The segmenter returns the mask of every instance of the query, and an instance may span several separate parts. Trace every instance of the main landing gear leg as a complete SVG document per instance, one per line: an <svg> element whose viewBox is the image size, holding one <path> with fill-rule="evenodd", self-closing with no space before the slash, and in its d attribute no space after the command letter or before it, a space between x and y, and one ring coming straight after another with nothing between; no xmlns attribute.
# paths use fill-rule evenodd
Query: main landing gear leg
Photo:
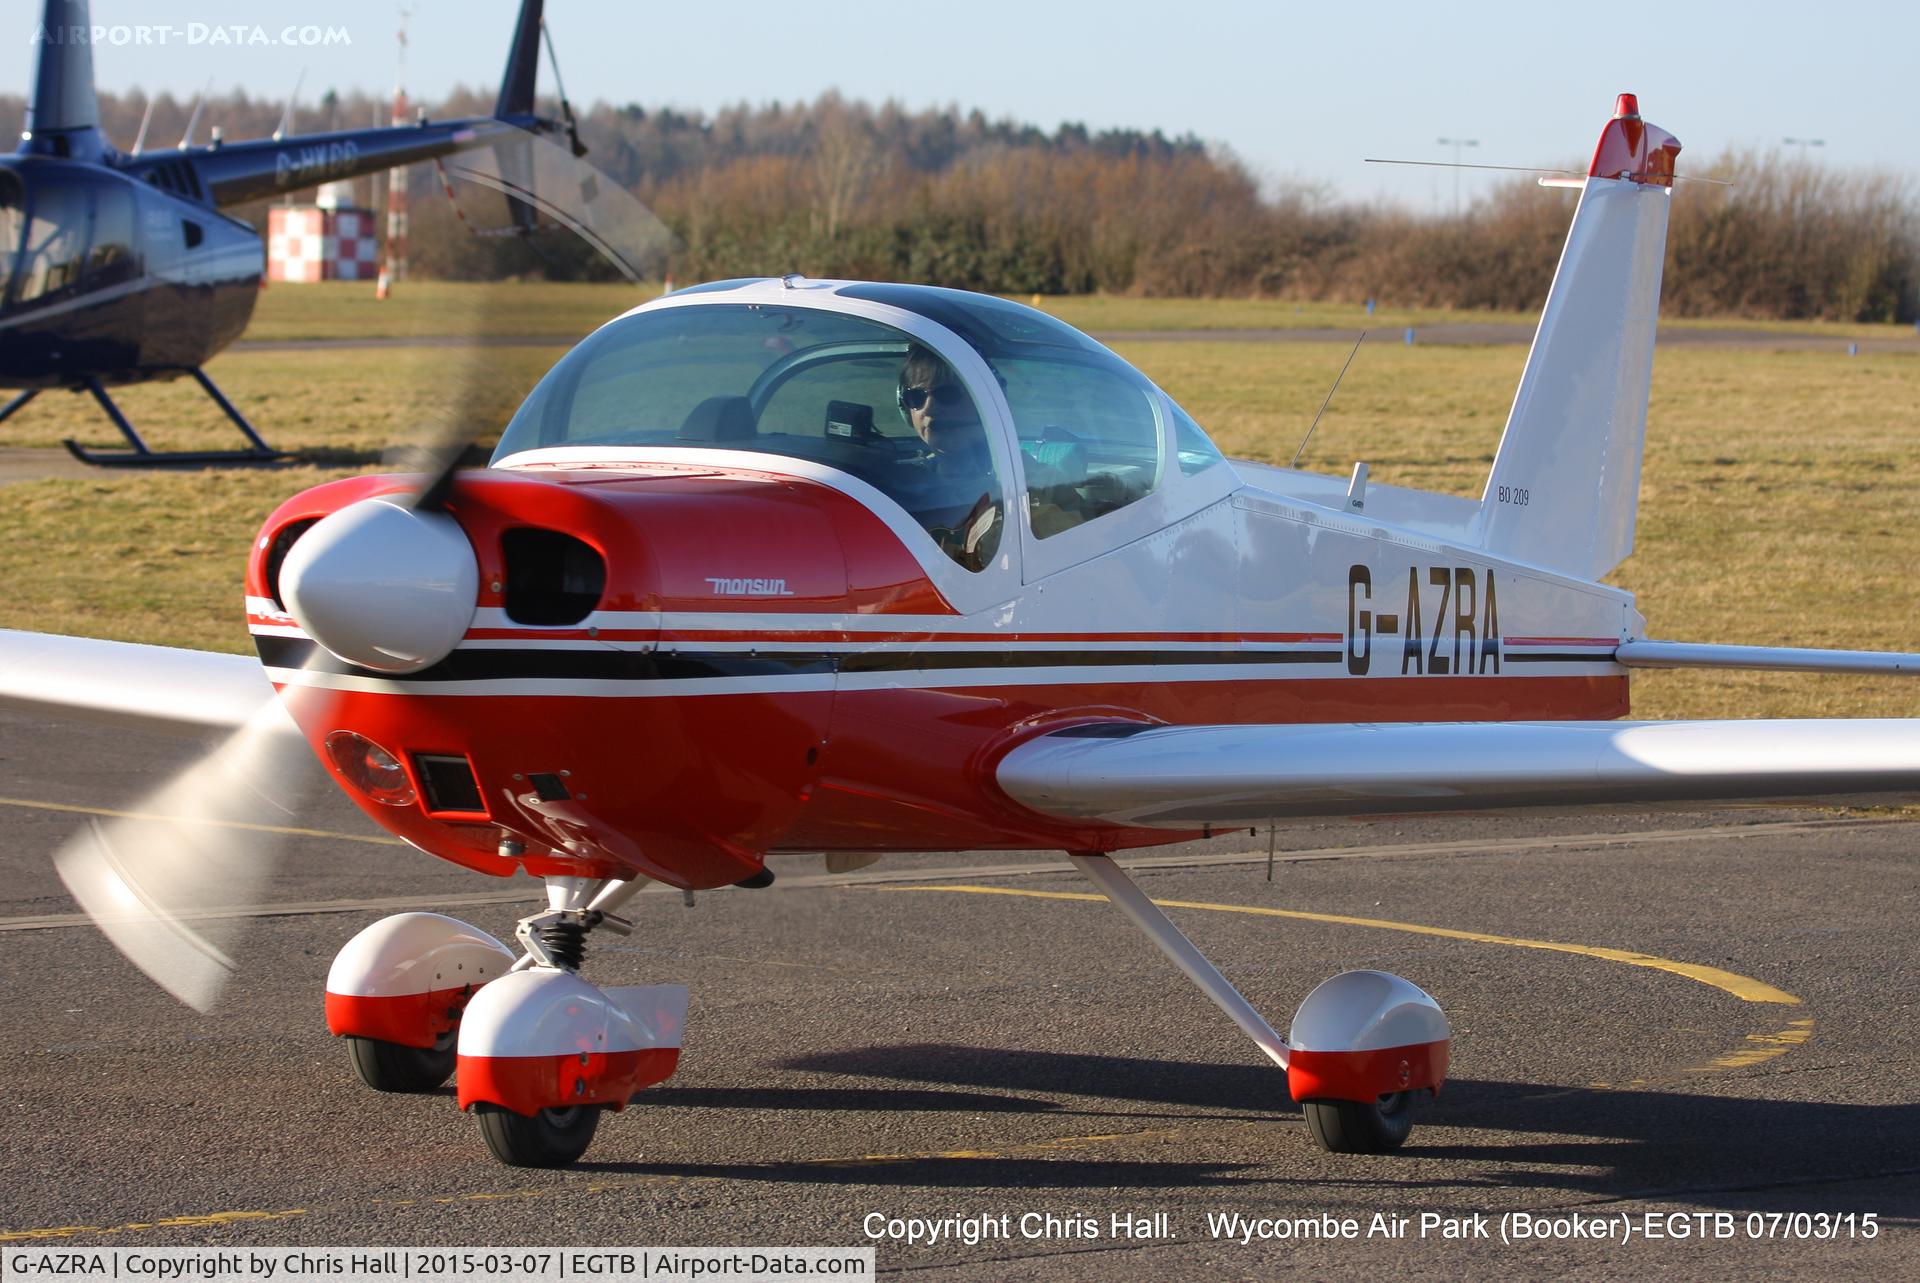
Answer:
<svg viewBox="0 0 1920 1283"><path fill-rule="evenodd" d="M1336 976L1317 986L1296 1012L1289 1038L1283 1039L1109 857L1095 852L1069 853L1067 858L1139 928L1288 1075L1290 1093L1301 1103L1313 1140L1328 1152L1384 1153L1404 1143L1412 1129L1411 1098L1418 1089L1437 1093L1444 1080L1450 1051L1450 1030L1437 1002L1410 982L1382 971L1355 971Z"/></svg>
<svg viewBox="0 0 1920 1283"><path fill-rule="evenodd" d="M1280 1068L1287 1069L1291 1050L1285 1040L1110 858L1100 853L1068 853L1068 858L1081 873L1154 942L1156 946Z"/></svg>
<svg viewBox="0 0 1920 1283"><path fill-rule="evenodd" d="M111 398L98 378L90 375L83 384L133 449L125 452L100 452L87 449L72 439L64 440L65 447L81 462L98 466L139 467L169 464L254 464L275 462L288 458L287 454L271 448L199 367L190 367L187 371L249 442L249 449L227 451L154 451L147 445ZM24 398L17 398L6 413L25 403Z"/></svg>
<svg viewBox="0 0 1920 1283"><path fill-rule="evenodd" d="M527 952L504 977L488 985L468 1005L458 1030L457 1091L460 1107L476 1114L488 1147L500 1161L517 1167L561 1167L578 1159L590 1144L603 1109L622 1110L636 1091L669 1078L678 1066L688 993L681 985L600 988L579 977L589 933L603 926L625 935L633 925L612 913L645 884L645 878L622 882L564 877L547 878L548 909L521 920L515 935Z"/></svg>

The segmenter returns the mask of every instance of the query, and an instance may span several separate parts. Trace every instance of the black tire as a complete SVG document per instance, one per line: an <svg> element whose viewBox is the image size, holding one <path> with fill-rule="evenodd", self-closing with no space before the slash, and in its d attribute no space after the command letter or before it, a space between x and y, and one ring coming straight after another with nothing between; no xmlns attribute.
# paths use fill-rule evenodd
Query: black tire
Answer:
<svg viewBox="0 0 1920 1283"><path fill-rule="evenodd" d="M570 1165L584 1154L594 1136L602 1109L598 1106L586 1105L544 1109L529 1117L492 1103L480 1102L472 1106L489 1149L499 1161L515 1167L554 1168Z"/></svg>
<svg viewBox="0 0 1920 1283"><path fill-rule="evenodd" d="M1413 1127L1412 1091L1404 1091L1380 1097L1373 1104L1338 1100L1310 1100L1303 1103L1302 1108L1311 1136L1321 1148L1332 1153L1382 1154L1398 1149L1407 1139Z"/></svg>
<svg viewBox="0 0 1920 1283"><path fill-rule="evenodd" d="M364 1083L378 1091L398 1093L419 1093L431 1091L445 1083L455 1070L458 1052L450 1036L445 1046L423 1049L363 1037L347 1037L352 1063Z"/></svg>

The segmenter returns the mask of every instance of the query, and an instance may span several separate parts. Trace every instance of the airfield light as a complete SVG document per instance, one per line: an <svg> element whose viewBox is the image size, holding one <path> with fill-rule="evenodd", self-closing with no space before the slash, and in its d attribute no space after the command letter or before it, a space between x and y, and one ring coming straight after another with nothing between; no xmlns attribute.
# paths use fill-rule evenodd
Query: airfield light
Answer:
<svg viewBox="0 0 1920 1283"><path fill-rule="evenodd" d="M409 806L416 800L416 792L401 762L393 755L367 738L351 731L339 730L329 734L325 742L328 753L339 772L348 782L375 801L392 806Z"/></svg>

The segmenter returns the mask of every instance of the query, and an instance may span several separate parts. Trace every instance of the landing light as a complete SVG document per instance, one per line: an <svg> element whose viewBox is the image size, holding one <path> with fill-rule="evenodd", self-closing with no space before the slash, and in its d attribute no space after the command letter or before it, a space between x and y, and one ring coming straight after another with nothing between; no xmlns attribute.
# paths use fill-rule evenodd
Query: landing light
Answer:
<svg viewBox="0 0 1920 1283"><path fill-rule="evenodd" d="M325 744L329 757L345 779L373 800L389 806L408 806L415 802L417 794L401 762L393 755L367 738L350 731L340 730L328 734Z"/></svg>

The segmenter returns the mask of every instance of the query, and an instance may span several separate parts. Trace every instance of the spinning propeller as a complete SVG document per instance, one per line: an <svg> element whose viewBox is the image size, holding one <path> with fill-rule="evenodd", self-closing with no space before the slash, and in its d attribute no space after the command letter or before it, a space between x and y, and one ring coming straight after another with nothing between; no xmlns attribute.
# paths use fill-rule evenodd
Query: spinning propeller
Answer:
<svg viewBox="0 0 1920 1283"><path fill-rule="evenodd" d="M288 686L216 747L122 815L93 823L69 840L56 857L57 872L81 907L124 954L161 987L202 1012L210 1008L237 967L229 951L253 909L314 780L312 756L282 701L299 700L308 687ZM400 676L441 661L462 638L474 613L479 572L472 546L447 509L457 495L457 468L474 438L479 379L468 377L459 403L415 450L424 472L411 492L360 501L322 519L297 540L281 569L281 590L288 610L325 655L364 668ZM583 239L631 282L662 264L674 245L670 231L613 180L538 134L522 133L446 164L452 177L503 193L519 234L541 235L540 218ZM358 765L376 774L399 766L371 759Z"/></svg>

